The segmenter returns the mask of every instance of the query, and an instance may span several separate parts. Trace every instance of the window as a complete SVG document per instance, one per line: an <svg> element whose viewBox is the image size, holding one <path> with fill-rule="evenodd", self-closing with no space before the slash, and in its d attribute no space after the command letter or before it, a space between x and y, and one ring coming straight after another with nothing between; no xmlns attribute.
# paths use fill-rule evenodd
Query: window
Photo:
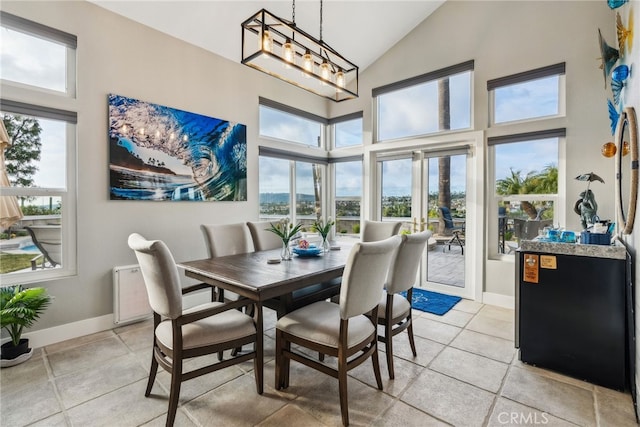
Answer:
<svg viewBox="0 0 640 427"><path fill-rule="evenodd" d="M565 63L554 65L510 76L488 81L487 86L492 104L490 109L492 124L498 124L516 121L549 117L553 117L564 114L564 85Z"/></svg>
<svg viewBox="0 0 640 427"><path fill-rule="evenodd" d="M259 156L259 188L260 220L267 220L286 217L291 215L290 186L290 179L289 177L290 169L288 160L269 157Z"/></svg>
<svg viewBox="0 0 640 427"><path fill-rule="evenodd" d="M75 36L57 30L7 13L2 12L1 17L2 22L0 27L2 42L0 46L0 79L20 84L67 94L75 96L75 51L77 43Z"/></svg>
<svg viewBox="0 0 640 427"><path fill-rule="evenodd" d="M336 224L335 229L337 236L353 234L359 236L360 228L363 184L362 179L362 160L350 161L339 162L334 164L335 196L335 214Z"/></svg>
<svg viewBox="0 0 640 427"><path fill-rule="evenodd" d="M548 225L559 224L555 205L558 201L559 159L560 141L565 135L565 129L557 129L548 131L514 135L506 137L489 138L489 144L494 160L494 205L489 213L496 218L492 225L497 231L494 235L491 253L496 254L508 253L518 246L519 241L524 239L528 240L536 237L541 229Z"/></svg>
<svg viewBox="0 0 640 427"><path fill-rule="evenodd" d="M259 132L261 137L271 138L314 147L324 147L324 125L328 122L326 119L298 109L263 98L259 99Z"/></svg>
<svg viewBox="0 0 640 427"><path fill-rule="evenodd" d="M341 148L362 145L363 141L363 116L361 112L350 115L331 119L328 122L333 125L333 139L335 148Z"/></svg>
<svg viewBox="0 0 640 427"><path fill-rule="evenodd" d="M0 185L0 191L5 201L13 199L20 208L20 213L12 218L1 218L0 245L13 250L0 254L1 281L6 284L25 283L55 279L76 274L76 187L75 158L77 113L55 107L69 106L69 96L75 96L75 36L2 12L1 30L3 41L0 45L0 76L3 93L11 86L12 100L0 99L0 114L12 144L3 151L8 182ZM44 90L52 95L47 106L32 104Z"/></svg>
<svg viewBox="0 0 640 427"><path fill-rule="evenodd" d="M329 216L324 214L325 210L323 201L325 192L324 178L326 174L326 161L322 160L318 162L297 160L295 153L290 153L290 159L285 158L284 152L277 152L261 147L259 161L259 180L260 220L269 220L289 217L294 223L301 222L308 231L318 216ZM296 206L292 211L291 206ZM290 176L296 178L291 180ZM274 155L278 157L270 157Z"/></svg>
<svg viewBox="0 0 640 427"><path fill-rule="evenodd" d="M474 61L467 62L378 88L373 90L373 95L377 101L377 140L382 141L430 134L452 130L469 129L471 125L471 86Z"/></svg>

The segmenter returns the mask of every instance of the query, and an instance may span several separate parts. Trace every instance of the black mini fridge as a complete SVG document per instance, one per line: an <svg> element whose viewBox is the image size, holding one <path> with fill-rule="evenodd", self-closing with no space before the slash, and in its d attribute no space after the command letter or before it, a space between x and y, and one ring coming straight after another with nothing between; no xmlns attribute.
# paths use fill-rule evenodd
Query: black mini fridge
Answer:
<svg viewBox="0 0 640 427"><path fill-rule="evenodd" d="M634 347L633 304L629 257L618 259L528 251L520 249L517 253L516 274L516 347L520 347L520 358L523 362L545 368L599 385L621 391L628 390L633 382Z"/></svg>

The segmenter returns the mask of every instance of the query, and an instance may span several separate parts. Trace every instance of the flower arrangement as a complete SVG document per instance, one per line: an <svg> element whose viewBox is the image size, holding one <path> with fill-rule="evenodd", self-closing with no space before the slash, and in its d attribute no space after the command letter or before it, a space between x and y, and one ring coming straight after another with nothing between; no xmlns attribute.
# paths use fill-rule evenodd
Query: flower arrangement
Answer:
<svg viewBox="0 0 640 427"><path fill-rule="evenodd" d="M295 225L290 222L289 218L284 218L279 221L275 223L270 223L270 228L265 230L272 232L277 235L281 238L284 244L288 244L292 237L298 233L302 227L301 222Z"/></svg>
<svg viewBox="0 0 640 427"><path fill-rule="evenodd" d="M330 217L325 223L322 217L320 219L315 221L312 226L322 237L324 241L325 240L330 232L331 228L335 223L335 221L333 221Z"/></svg>

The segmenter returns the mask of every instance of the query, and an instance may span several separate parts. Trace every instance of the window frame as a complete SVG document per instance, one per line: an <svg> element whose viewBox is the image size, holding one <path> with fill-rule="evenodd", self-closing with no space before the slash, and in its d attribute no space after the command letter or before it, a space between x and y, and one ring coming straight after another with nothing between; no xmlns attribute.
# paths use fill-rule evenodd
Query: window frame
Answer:
<svg viewBox="0 0 640 427"><path fill-rule="evenodd" d="M1 11L0 14L1 26L52 42L66 46L66 91L62 92L33 85L0 79L0 88L3 94L0 100L0 111L10 114L18 114L43 119L57 120L66 123L65 128L65 186L61 188L37 187L1 187L2 194L9 196L32 196L59 197L61 201L62 251L62 267L7 273L0 275L3 284L10 285L21 283L26 284L66 278L77 275L77 127L76 72L77 39L74 35Z"/></svg>
<svg viewBox="0 0 640 427"><path fill-rule="evenodd" d="M489 126L492 127L507 126L515 124L547 120L566 116L566 62L555 64L510 75L490 80L487 81L488 100ZM530 82L553 76L558 76L558 113L554 114L496 122L496 107L495 90L500 88Z"/></svg>
<svg viewBox="0 0 640 427"><path fill-rule="evenodd" d="M487 198L488 202L487 213L487 255L489 260L508 261L513 262L513 256L505 250L504 254L499 252L498 221L499 214L498 209L499 204L506 202L517 201L543 202L548 201L552 202L554 209L553 224L561 224L565 217L565 210L560 201L564 200L565 189L564 185L566 169L563 161L566 142L566 128L557 128L538 131L492 137L487 138L487 158L488 164L487 173L488 191ZM496 152L496 146L506 144L548 139L557 138L558 157L557 161L558 175L558 186L556 194L526 194L498 195L497 190L497 185L496 169L497 165Z"/></svg>
<svg viewBox="0 0 640 427"><path fill-rule="evenodd" d="M258 134L260 138L287 143L300 147L305 147L318 150L319 149L324 151L328 148L326 135L327 129L328 119L275 101L263 97L259 97L259 106L258 110L259 117ZM295 118L318 123L320 130L319 140L316 146L311 144L280 138L268 135L262 133L261 125L261 121L262 108L273 110L282 114L289 115Z"/></svg>
<svg viewBox="0 0 640 427"><path fill-rule="evenodd" d="M465 62L440 69L372 89L372 95L375 114L373 120L373 139L374 143L382 143L392 141L415 139L436 135L440 135L455 132L465 132L474 129L474 72L475 63L473 59ZM467 72L470 72L469 91L469 127L456 129L448 129L412 135L407 135L393 138L381 139L380 134L380 96L397 91L414 87Z"/></svg>

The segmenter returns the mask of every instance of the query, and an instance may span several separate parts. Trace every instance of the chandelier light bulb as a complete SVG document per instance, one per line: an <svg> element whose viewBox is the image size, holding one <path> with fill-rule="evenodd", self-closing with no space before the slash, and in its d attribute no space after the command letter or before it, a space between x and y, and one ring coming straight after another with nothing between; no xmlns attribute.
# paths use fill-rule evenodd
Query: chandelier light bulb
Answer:
<svg viewBox="0 0 640 427"><path fill-rule="evenodd" d="M345 87L345 77L343 72L340 68L336 73L336 84L338 87L343 88Z"/></svg>
<svg viewBox="0 0 640 427"><path fill-rule="evenodd" d="M294 49L290 39L287 38L285 43L283 45L283 56L286 62L291 63L295 62L294 61Z"/></svg>
<svg viewBox="0 0 640 427"><path fill-rule="evenodd" d="M269 31L269 30L264 29L262 39L262 44L261 48L263 52L273 52L273 40Z"/></svg>
<svg viewBox="0 0 640 427"><path fill-rule="evenodd" d="M329 81L331 76L330 68L326 58L320 66L320 75L323 80Z"/></svg>
<svg viewBox="0 0 640 427"><path fill-rule="evenodd" d="M309 49L308 48L303 56L303 67L307 74L308 73L313 73L313 58L311 54Z"/></svg>

